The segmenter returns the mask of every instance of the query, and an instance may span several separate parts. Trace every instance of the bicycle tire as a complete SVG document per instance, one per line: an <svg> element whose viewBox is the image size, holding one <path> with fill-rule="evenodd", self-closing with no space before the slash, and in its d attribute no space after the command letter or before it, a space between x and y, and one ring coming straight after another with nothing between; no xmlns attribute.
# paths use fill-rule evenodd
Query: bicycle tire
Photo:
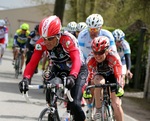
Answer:
<svg viewBox="0 0 150 121"><path fill-rule="evenodd" d="M113 111L112 106L108 105L103 105L102 107L102 111L101 115L102 113L101 117L101 121L115 121L114 116L114 115Z"/></svg>
<svg viewBox="0 0 150 121"><path fill-rule="evenodd" d="M56 110L54 114L52 114L50 113L50 109L48 108L44 108L46 109L43 109L39 116L38 121L60 121L58 114L58 113Z"/></svg>
<svg viewBox="0 0 150 121"><path fill-rule="evenodd" d="M15 78L18 79L19 73L19 63L20 63L18 59L18 57L15 61Z"/></svg>

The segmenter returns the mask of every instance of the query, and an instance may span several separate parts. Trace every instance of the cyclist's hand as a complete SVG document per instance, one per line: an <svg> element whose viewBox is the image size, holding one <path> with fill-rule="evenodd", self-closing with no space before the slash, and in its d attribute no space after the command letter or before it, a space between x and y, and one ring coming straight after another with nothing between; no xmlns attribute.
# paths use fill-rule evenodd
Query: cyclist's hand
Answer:
<svg viewBox="0 0 150 121"><path fill-rule="evenodd" d="M117 86L116 93L117 98L118 97L122 97L124 95L124 91L122 87L118 84Z"/></svg>
<svg viewBox="0 0 150 121"><path fill-rule="evenodd" d="M29 90L28 87L29 83L29 79L25 78L23 78L21 82L20 80L18 87L19 85L19 89L22 94L22 91L25 95L28 90Z"/></svg>
<svg viewBox="0 0 150 121"><path fill-rule="evenodd" d="M66 79L66 88L68 88L70 90L75 84L75 77L71 75L69 75Z"/></svg>
<svg viewBox="0 0 150 121"><path fill-rule="evenodd" d="M85 90L83 93L83 97L86 99L88 99L92 98L91 91L89 90Z"/></svg>

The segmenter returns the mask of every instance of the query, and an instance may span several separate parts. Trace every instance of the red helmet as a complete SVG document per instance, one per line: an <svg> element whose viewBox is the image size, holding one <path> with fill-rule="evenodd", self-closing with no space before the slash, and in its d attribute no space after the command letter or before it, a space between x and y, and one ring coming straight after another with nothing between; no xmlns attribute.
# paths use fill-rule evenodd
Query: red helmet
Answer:
<svg viewBox="0 0 150 121"><path fill-rule="evenodd" d="M53 15L54 16L50 16L46 18L45 18L40 22L39 27L39 34L43 37L48 37L53 36L59 33L61 28L61 22L59 18L57 16Z"/></svg>
<svg viewBox="0 0 150 121"><path fill-rule="evenodd" d="M92 50L95 52L100 52L105 50L108 49L109 45L109 38L105 36L100 36L95 38L94 38L91 43Z"/></svg>

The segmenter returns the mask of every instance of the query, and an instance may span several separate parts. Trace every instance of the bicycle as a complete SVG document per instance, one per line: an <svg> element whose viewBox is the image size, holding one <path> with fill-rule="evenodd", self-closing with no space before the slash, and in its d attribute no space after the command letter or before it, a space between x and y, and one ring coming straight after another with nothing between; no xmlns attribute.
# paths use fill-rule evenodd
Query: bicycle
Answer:
<svg viewBox="0 0 150 121"><path fill-rule="evenodd" d="M72 102L73 100L72 96L71 98L70 90L66 90L66 88L64 88L65 86L64 87L65 83L65 77L64 80L64 84L60 83L60 84L57 83L56 85L55 83L47 84L46 89L49 89L50 91L50 98L49 102L50 102L47 106L47 107L42 110L38 118L38 121L61 121L61 119L59 115L58 108L57 106L58 100L68 102L68 101ZM42 85L28 85L29 89L44 89L44 86ZM61 82L61 79L57 77L55 77L55 78L50 81L52 82ZM64 95L60 94L63 90L65 95L66 94L67 95L67 99L62 96ZM73 121L73 117L70 113L69 121ZM28 102L29 102L27 92L25 97L27 101Z"/></svg>
<svg viewBox="0 0 150 121"><path fill-rule="evenodd" d="M22 55L25 49L17 47L16 48L18 51L19 49L19 52L16 59L15 60L14 69L15 67L15 76L17 80L20 73L21 75L20 71L21 72L22 56Z"/></svg>
<svg viewBox="0 0 150 121"><path fill-rule="evenodd" d="M101 111L101 120L99 121L115 121L114 113L113 108L111 104L110 89L110 87L115 87L118 85L115 83L108 83L110 84L105 84L93 85L87 86L86 91L87 92L88 92L90 88L103 88L103 97Z"/></svg>

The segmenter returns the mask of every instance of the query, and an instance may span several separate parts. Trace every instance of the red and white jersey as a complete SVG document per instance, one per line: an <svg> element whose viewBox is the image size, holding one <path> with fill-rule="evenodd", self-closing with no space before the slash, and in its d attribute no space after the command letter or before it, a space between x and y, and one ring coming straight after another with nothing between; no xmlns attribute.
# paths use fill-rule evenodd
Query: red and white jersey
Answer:
<svg viewBox="0 0 150 121"><path fill-rule="evenodd" d="M109 76L109 74L114 74L118 82L122 81L121 77L122 73L122 66L119 55L117 54L119 53L110 50L109 51L108 55L107 55L105 60L103 62L99 63L96 61L92 53L90 55L87 59L87 64L89 73L88 75L87 82L92 81L90 80L94 78L92 77L96 74L99 74L107 76Z"/></svg>
<svg viewBox="0 0 150 121"><path fill-rule="evenodd" d="M48 53L50 58L53 62L54 63L65 63L70 61L71 62L70 71L70 75L75 75L73 76L77 77L80 70L80 68L83 62L83 57L81 52L78 46L78 44L76 38L69 33L68 32L63 34L62 34L60 39L58 45L51 50L47 50L47 49L44 42L43 38L40 38L37 42L35 46L34 52L30 61L26 67L25 71L24 72L24 77L31 78L37 65L41 58L45 50Z"/></svg>
<svg viewBox="0 0 150 121"><path fill-rule="evenodd" d="M8 42L8 29L5 25L3 28L0 28L0 43L3 44L7 44Z"/></svg>

